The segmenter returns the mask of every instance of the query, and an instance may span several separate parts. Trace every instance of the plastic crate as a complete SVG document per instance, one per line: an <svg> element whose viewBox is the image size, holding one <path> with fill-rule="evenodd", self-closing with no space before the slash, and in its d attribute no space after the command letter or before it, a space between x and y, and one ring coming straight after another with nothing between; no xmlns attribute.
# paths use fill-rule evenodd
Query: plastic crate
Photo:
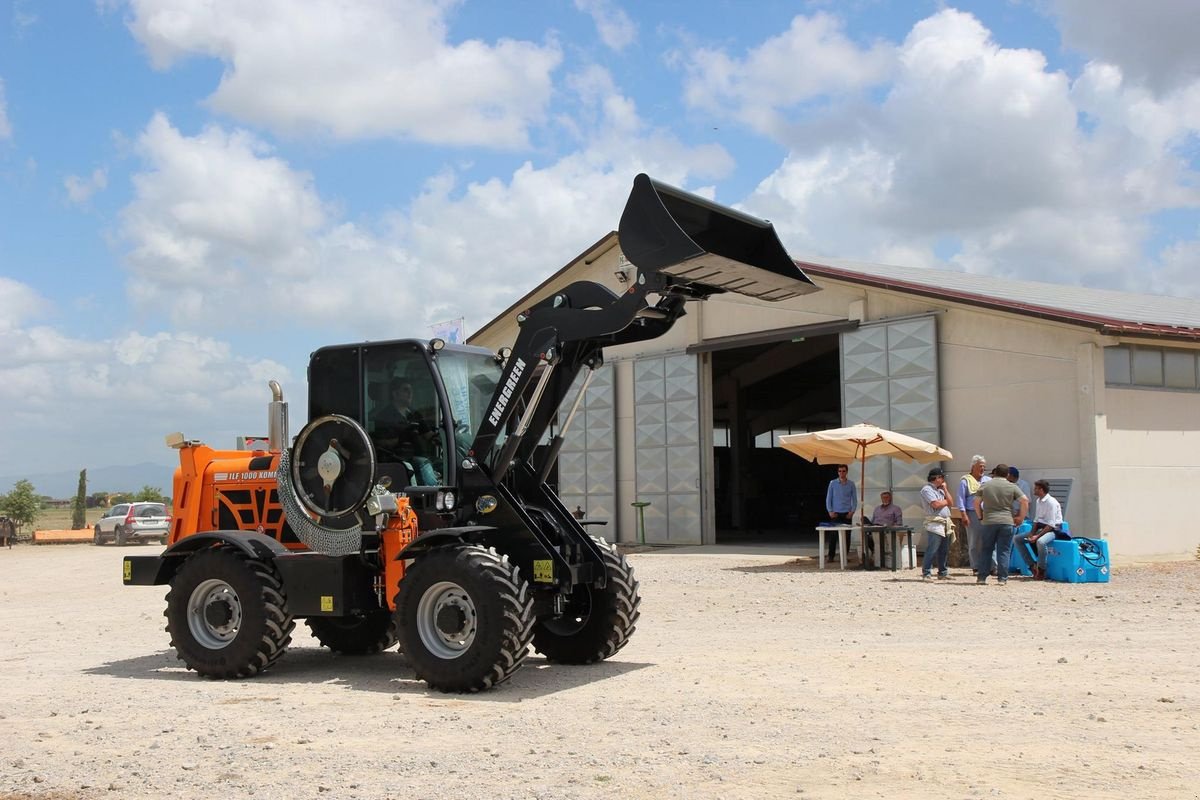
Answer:
<svg viewBox="0 0 1200 800"><path fill-rule="evenodd" d="M1057 540L1049 544L1047 551L1047 578L1054 581L1079 583L1102 582L1109 582L1110 568L1108 542L1104 540L1076 538L1068 540Z"/></svg>

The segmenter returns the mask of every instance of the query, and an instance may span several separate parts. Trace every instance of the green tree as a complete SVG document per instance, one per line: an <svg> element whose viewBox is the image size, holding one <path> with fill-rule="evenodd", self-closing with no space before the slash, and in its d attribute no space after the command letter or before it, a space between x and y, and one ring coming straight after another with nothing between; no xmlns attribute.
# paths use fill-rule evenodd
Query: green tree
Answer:
<svg viewBox="0 0 1200 800"><path fill-rule="evenodd" d="M165 502L165 497L159 488L145 485L133 496L133 500L137 502Z"/></svg>
<svg viewBox="0 0 1200 800"><path fill-rule="evenodd" d="M14 484L13 490L7 494L0 497L0 513L11 518L20 528L33 523L42 505L40 498L31 482L23 479Z"/></svg>
<svg viewBox="0 0 1200 800"><path fill-rule="evenodd" d="M86 469L80 471L76 497L75 497L72 510L72 529L77 530L82 529L86 527L86 509L87 505L86 482Z"/></svg>

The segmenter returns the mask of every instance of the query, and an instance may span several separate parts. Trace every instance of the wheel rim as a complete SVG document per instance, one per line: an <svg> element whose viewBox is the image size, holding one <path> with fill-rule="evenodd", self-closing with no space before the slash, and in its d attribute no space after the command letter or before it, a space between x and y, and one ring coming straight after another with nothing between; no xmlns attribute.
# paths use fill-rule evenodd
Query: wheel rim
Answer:
<svg viewBox="0 0 1200 800"><path fill-rule="evenodd" d="M470 648L476 636L478 619L475 605L469 594L455 582L443 581L430 586L421 597L417 610L417 630L422 643L430 653L441 659L453 659L459 657Z"/></svg>
<svg viewBox="0 0 1200 800"><path fill-rule="evenodd" d="M242 623L242 605L236 591L227 583L218 579L209 579L200 583L193 591L189 599L187 613L189 630L196 641L206 648L215 650L225 648L236 638Z"/></svg>

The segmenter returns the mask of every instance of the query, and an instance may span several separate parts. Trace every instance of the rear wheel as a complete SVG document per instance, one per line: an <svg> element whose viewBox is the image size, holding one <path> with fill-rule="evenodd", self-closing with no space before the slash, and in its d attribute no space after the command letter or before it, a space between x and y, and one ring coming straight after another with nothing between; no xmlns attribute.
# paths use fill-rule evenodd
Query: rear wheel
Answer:
<svg viewBox="0 0 1200 800"><path fill-rule="evenodd" d="M321 644L334 652L349 655L368 655L383 652L397 643L396 623L391 612L385 609L375 609L360 616L342 617L313 617L306 621L313 635Z"/></svg>
<svg viewBox="0 0 1200 800"><path fill-rule="evenodd" d="M474 692L493 687L510 678L526 657L534 620L532 595L518 568L493 548L465 545L436 549L416 559L401 582L396 602L396 616L402 649L418 677L431 687L445 692Z"/></svg>
<svg viewBox="0 0 1200 800"><path fill-rule="evenodd" d="M128 533L122 526L118 525L115 530L115 543L119 546L125 546L128 541Z"/></svg>
<svg viewBox="0 0 1200 800"><path fill-rule="evenodd" d="M94 536L93 541L95 545L103 545L103 537L99 526L98 524L94 526Z"/></svg>
<svg viewBox="0 0 1200 800"><path fill-rule="evenodd" d="M607 585L603 588L581 584L576 587L562 616L544 618L534 626L533 647L550 661L570 664L585 664L609 658L624 646L633 632L640 613L639 585L627 560L610 544L603 539L592 537L602 552L607 573Z"/></svg>
<svg viewBox="0 0 1200 800"><path fill-rule="evenodd" d="M171 644L187 667L206 677L221 678L241 678L255 675L272 666L286 651L294 625L293 617L288 613L280 579L270 564L250 557L230 546L221 546L196 552L186 560L172 580L165 613Z"/></svg>

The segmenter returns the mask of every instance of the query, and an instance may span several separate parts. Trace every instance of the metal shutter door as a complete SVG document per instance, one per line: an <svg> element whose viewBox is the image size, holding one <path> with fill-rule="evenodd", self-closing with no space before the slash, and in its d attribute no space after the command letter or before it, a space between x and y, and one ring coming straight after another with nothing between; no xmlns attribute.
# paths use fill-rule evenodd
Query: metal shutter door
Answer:
<svg viewBox="0 0 1200 800"><path fill-rule="evenodd" d="M585 511L588 519L605 519L615 526L615 488L616 484L614 375L612 366L605 364L596 371L580 410L564 438L558 461L559 495L568 510L574 511L577 506ZM566 402L571 402L582 383L585 370L576 380ZM615 536L615 530L592 530L611 539Z"/></svg>
<svg viewBox="0 0 1200 800"><path fill-rule="evenodd" d="M862 325L857 330L841 333L843 425L865 422L940 444L936 317L927 317ZM878 503L879 492L885 488L893 489L895 502L902 507L906 523L919 530L922 513L919 493L931 464L904 463L888 457L867 460L865 505L869 511ZM859 482L858 469L851 469L851 478Z"/></svg>
<svg viewBox="0 0 1200 800"><path fill-rule="evenodd" d="M634 362L634 417L636 441L636 500L652 503L645 510L645 535L647 543L700 544L702 535L701 468L698 359L696 355L681 354L640 358Z"/></svg>

